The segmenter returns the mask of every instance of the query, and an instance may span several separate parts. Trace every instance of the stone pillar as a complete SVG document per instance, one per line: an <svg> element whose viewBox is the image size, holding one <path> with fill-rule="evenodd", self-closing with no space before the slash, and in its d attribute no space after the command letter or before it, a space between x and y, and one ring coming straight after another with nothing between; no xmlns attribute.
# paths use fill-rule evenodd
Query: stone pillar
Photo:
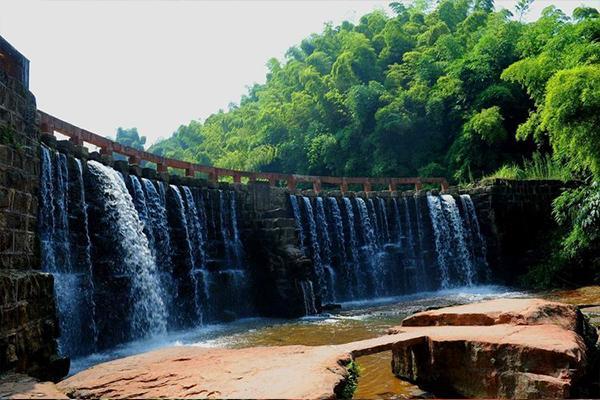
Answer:
<svg viewBox="0 0 600 400"><path fill-rule="evenodd" d="M287 186L290 191L295 191L296 189L297 182L295 178L291 177L287 180Z"/></svg>
<svg viewBox="0 0 600 400"><path fill-rule="evenodd" d="M320 180L317 180L313 182L313 191L316 193L320 193L322 189L321 182Z"/></svg>
<svg viewBox="0 0 600 400"><path fill-rule="evenodd" d="M344 180L342 180L342 182L340 186L340 191L343 193L347 193L348 191L348 183Z"/></svg>
<svg viewBox="0 0 600 400"><path fill-rule="evenodd" d="M130 165L140 165L141 161L140 157L136 156L130 156L128 161Z"/></svg>
<svg viewBox="0 0 600 400"><path fill-rule="evenodd" d="M26 373L45 379L58 379L68 371L68 362L61 362L57 355L58 320L57 320L52 276L41 271L37 235L37 224L40 163L40 131L36 122L36 99L29 91L26 84L0 70L0 130L0 367L0 373L9 370ZM24 58L0 37L0 52L8 57ZM50 127L45 126L46 132L51 132Z"/></svg>
<svg viewBox="0 0 600 400"><path fill-rule="evenodd" d="M157 172L160 173L164 173L168 172L168 166L165 164L159 164L161 163L157 164Z"/></svg>

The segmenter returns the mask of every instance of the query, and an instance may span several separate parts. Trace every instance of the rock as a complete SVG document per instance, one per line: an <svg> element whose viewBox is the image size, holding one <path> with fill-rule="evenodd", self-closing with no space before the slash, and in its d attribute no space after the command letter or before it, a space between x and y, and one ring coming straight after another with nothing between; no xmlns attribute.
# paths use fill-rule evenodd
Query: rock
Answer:
<svg viewBox="0 0 600 400"><path fill-rule="evenodd" d="M397 376L414 382L438 396L522 398L563 398L585 393L579 390L587 372L593 352L578 332L584 332L590 327L577 310L569 306L534 299L493 301L424 312L408 318L405 323L421 326L402 326L391 329L392 334L372 339L332 346L292 346L225 349L190 347L167 348L101 364L72 376L58 384L58 389L72 397L83 398L109 397L114 398L133 397L148 398L163 397L274 398L333 398L343 389L348 372L345 367L354 358L392 350L392 369Z"/></svg>
<svg viewBox="0 0 600 400"><path fill-rule="evenodd" d="M391 329L391 333L407 333L418 329L425 337L418 341L401 343L393 351L393 367L395 374L432 390L437 394L451 394L469 397L542 398L563 398L580 394L581 385L585 385L591 362L595 357L597 334L580 312L573 306L536 299L500 299L485 302L422 312L405 319L400 327Z"/></svg>
<svg viewBox="0 0 600 400"><path fill-rule="evenodd" d="M8 373L0 376L0 398L5 399L30 399L34 398L39 399L69 399L63 392L59 391L54 383L48 382L41 382L29 376L15 373Z"/></svg>
<svg viewBox="0 0 600 400"><path fill-rule="evenodd" d="M343 383L347 373L343 365L349 363L351 355L342 353L334 346L309 347L305 346L286 346L282 347L260 347L241 349L211 349L196 347L173 347L101 364L79 373L59 383L58 387L71 397L82 398L154 398L158 397L197 398L331 398Z"/></svg>

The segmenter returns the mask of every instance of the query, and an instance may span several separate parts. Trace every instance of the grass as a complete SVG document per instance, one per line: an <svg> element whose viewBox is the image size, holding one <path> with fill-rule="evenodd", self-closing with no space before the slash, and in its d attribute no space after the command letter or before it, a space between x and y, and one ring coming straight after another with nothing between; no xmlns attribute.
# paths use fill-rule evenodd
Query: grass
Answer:
<svg viewBox="0 0 600 400"><path fill-rule="evenodd" d="M535 152L530 160L524 160L522 165L515 164L505 165L490 175L483 178L482 181L496 179L521 180L557 180L565 182L572 178L571 174L568 168L554 159L549 155L543 155L537 152Z"/></svg>
<svg viewBox="0 0 600 400"><path fill-rule="evenodd" d="M346 368L347 368L348 372L348 376L341 392L338 396L338 398L343 399L351 399L357 387L358 383L358 378L360 375L360 368L355 361L351 361Z"/></svg>

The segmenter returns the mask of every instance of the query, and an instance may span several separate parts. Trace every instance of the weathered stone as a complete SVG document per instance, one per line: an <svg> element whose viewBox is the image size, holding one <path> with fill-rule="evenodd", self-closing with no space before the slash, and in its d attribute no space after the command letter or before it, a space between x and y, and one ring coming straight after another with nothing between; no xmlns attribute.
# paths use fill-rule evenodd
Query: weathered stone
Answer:
<svg viewBox="0 0 600 400"><path fill-rule="evenodd" d="M418 341L401 343L393 350L393 369L398 376L429 388L439 394L474 397L535 398L560 398L581 394L579 384L583 382L589 372L591 360L595 359L597 334L574 306L536 299L500 299L486 302L422 312L407 318L401 327L391 329L392 333L407 333L418 330L426 336Z"/></svg>

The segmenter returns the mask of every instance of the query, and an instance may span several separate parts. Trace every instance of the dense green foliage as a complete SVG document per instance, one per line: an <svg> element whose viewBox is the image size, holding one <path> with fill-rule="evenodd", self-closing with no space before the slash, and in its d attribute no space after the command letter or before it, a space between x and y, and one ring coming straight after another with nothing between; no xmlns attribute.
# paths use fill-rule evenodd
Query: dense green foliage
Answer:
<svg viewBox="0 0 600 400"><path fill-rule="evenodd" d="M285 63L270 59L266 84L253 86L238 105L212 115L203 122L194 121L180 128L172 137L153 146L150 150L166 156L231 168L330 175L394 176L441 175L462 180L488 174L507 162L517 162L536 149L532 139L520 142L515 139L516 128L527 119L534 104L522 86L501 78L502 72L516 62L537 51L552 37L540 37L536 46L527 45L532 30L540 29L536 24L517 23L508 11L493 12L493 1L442 0L433 9L432 2L420 1L410 8L398 3L391 4L396 14L390 17L381 12L366 14L357 25L345 22L338 26L327 25L321 34L313 34L288 51Z"/></svg>
<svg viewBox="0 0 600 400"><path fill-rule="evenodd" d="M513 14L506 10L494 13L494 0L416 0L411 7L392 2L393 17L377 11L363 16L358 24L327 25L322 33L312 35L288 51L285 61L269 60L266 84L252 86L239 104L178 129L172 137L151 147L151 151L170 157L230 168L325 175L366 176L445 176L456 182L468 182L487 175L517 179L577 178L587 182L583 187L565 192L555 203L555 217L561 228L548 243L548 260L531 273L546 282L567 281L584 269L579 278L596 274L596 265L600 266L600 184L600 153L600 15L595 8L579 7L570 18L551 5L535 23L521 22L533 0L519 0Z"/></svg>
<svg viewBox="0 0 600 400"><path fill-rule="evenodd" d="M119 127L116 134L116 142L120 143L127 146L140 150L144 150L144 146L146 142L146 137L139 135L137 128L132 128L126 129Z"/></svg>

